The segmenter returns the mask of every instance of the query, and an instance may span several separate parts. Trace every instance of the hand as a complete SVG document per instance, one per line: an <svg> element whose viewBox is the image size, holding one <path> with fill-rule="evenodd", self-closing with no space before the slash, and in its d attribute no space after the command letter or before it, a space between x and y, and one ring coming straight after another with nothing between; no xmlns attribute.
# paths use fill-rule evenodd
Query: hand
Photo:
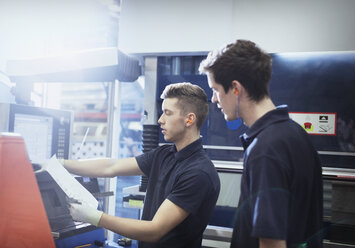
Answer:
<svg viewBox="0 0 355 248"><path fill-rule="evenodd" d="M71 216L72 216L73 220L82 222L89 223L93 225L98 226L98 224L100 220L103 213L103 212L90 207L79 204L73 203L71 203L69 208Z"/></svg>

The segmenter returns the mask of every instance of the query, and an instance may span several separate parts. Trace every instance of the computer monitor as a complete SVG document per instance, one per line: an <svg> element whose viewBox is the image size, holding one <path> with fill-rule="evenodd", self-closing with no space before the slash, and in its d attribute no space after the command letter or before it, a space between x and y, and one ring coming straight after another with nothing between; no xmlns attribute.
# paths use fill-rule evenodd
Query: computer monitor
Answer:
<svg viewBox="0 0 355 248"><path fill-rule="evenodd" d="M238 205L240 193L240 189L241 179L242 175L240 170L234 169L227 169L219 168L217 164L217 170L221 185L220 186L220 191L215 208L209 222L209 225L225 227L233 228L235 219L235 213Z"/></svg>
<svg viewBox="0 0 355 248"><path fill-rule="evenodd" d="M21 134L25 142L29 158L32 164L38 164L42 163L47 159L56 154L57 158L61 158L68 159L70 154L70 138L71 126L73 115L71 111L60 110L23 105L15 104L0 103L0 131L9 132L13 132Z"/></svg>

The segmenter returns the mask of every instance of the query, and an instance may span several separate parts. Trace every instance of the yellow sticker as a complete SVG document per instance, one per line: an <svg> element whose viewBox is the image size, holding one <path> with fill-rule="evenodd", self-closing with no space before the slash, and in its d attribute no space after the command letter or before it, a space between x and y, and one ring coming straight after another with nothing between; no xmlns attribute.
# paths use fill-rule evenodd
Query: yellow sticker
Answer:
<svg viewBox="0 0 355 248"><path fill-rule="evenodd" d="M143 200L137 200L129 199L128 204L130 207L135 207L142 208L143 206Z"/></svg>

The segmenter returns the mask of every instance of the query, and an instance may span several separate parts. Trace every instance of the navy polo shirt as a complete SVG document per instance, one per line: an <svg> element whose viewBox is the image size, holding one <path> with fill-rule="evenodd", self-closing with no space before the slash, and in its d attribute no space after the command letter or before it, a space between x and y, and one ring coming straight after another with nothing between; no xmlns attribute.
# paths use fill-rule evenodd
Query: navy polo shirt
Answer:
<svg viewBox="0 0 355 248"><path fill-rule="evenodd" d="M286 240L288 247L298 247L306 242L308 248L313 247L322 247L323 190L322 181L321 164L317 153L310 141L308 135L301 126L289 118L287 106L282 106L269 112L258 120L254 124L246 133L240 137L245 150L244 165L241 186L241 193L236 218L231 247L239 247L246 248L259 247L259 238L265 238Z"/></svg>
<svg viewBox="0 0 355 248"><path fill-rule="evenodd" d="M139 166L142 171L148 178L148 182L142 218L144 220L152 220L157 210L166 198L189 213L188 217L156 243L139 242L139 247L167 247L171 248L178 247L180 248L185 247L193 248L201 247L202 235L207 225L216 203L219 194L220 186L219 178L216 170L213 164L204 151L202 145L202 140L199 139L177 152L175 145L165 145L136 157Z"/></svg>

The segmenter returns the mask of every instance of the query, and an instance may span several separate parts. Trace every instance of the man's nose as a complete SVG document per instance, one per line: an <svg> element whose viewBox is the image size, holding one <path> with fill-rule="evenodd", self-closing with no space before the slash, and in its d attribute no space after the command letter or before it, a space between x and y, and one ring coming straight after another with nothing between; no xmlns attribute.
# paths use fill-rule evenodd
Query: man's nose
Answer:
<svg viewBox="0 0 355 248"><path fill-rule="evenodd" d="M217 99L216 94L214 91L211 98L211 102L213 103L217 103Z"/></svg>

